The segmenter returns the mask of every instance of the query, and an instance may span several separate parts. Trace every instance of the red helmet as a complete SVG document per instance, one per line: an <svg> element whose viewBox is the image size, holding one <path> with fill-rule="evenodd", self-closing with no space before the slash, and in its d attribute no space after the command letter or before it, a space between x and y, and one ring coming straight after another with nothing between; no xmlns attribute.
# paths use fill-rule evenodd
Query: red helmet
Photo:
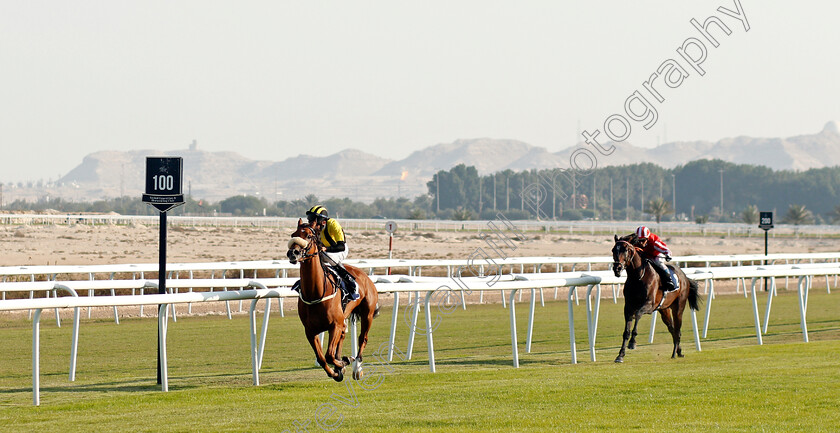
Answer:
<svg viewBox="0 0 840 433"><path fill-rule="evenodd" d="M647 227L643 226L641 226L636 229L636 236L640 239L647 239L650 235L650 231Z"/></svg>

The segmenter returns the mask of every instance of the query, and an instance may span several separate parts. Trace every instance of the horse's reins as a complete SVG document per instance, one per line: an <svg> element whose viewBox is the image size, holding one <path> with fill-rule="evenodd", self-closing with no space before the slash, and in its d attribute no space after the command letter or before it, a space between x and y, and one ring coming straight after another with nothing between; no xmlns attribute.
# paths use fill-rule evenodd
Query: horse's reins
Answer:
<svg viewBox="0 0 840 433"><path fill-rule="evenodd" d="M304 255L297 261L301 263L312 258L313 257L320 254L319 247L320 243L313 229L313 233L307 236L307 245L305 246ZM338 289L334 283L334 291L331 295L325 296L313 301L308 301L304 299L302 291L299 294L299 298L305 305L313 305L321 303L334 298L338 293ZM323 293L326 293L327 289L327 273L324 269L324 288ZM314 242L316 244L315 252L311 253L307 253Z"/></svg>

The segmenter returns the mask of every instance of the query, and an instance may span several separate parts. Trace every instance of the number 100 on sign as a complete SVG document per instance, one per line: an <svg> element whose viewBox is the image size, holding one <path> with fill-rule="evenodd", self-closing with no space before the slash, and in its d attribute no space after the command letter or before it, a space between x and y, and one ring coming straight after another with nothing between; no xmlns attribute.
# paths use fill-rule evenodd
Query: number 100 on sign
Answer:
<svg viewBox="0 0 840 433"><path fill-rule="evenodd" d="M153 186L153 190L157 192L168 192L174 190L174 175L155 175L152 179Z"/></svg>
<svg viewBox="0 0 840 433"><path fill-rule="evenodd" d="M175 195L182 194L182 170L183 166L181 157L147 157L146 178L146 194L157 195Z"/></svg>

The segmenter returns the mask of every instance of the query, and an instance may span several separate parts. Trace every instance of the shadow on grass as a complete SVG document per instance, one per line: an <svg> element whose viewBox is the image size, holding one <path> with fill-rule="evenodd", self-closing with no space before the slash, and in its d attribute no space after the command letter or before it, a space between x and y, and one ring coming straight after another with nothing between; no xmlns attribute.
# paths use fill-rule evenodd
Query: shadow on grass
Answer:
<svg viewBox="0 0 840 433"><path fill-rule="evenodd" d="M62 386L40 386L41 393L57 393L62 392L66 393L93 392L101 393L110 392L141 392L160 391L160 385L153 383L154 379L150 380L150 383L140 383L136 380L106 382L78 385L70 382ZM0 394L27 393L32 392L32 386L24 388L20 388L4 389L0 390ZM199 386L189 385L183 386L179 385L177 389L187 389L196 388Z"/></svg>

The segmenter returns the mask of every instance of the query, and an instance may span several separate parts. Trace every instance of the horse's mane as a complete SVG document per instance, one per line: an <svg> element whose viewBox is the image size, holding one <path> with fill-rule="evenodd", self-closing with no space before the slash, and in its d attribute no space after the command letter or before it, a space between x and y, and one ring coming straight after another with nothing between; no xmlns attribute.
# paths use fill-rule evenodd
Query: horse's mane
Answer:
<svg viewBox="0 0 840 433"><path fill-rule="evenodd" d="M618 238L618 241L625 241L631 244L632 245L636 245L637 239L638 239L636 233L632 233L625 236Z"/></svg>

